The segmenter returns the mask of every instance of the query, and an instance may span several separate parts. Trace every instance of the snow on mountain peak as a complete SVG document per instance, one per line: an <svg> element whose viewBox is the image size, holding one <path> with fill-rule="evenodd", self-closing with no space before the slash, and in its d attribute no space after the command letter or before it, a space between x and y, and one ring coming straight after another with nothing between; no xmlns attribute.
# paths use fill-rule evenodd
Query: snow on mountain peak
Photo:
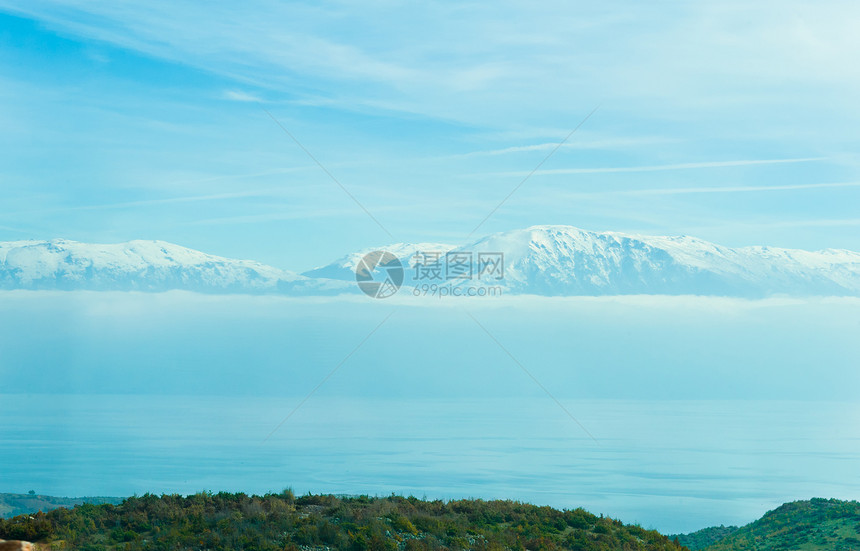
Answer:
<svg viewBox="0 0 860 551"><path fill-rule="evenodd" d="M117 244L101 244L83 243L62 239L44 241L21 241L0 243L0 288L122 290L139 290L152 291L178 288L206 292L241 290L247 292L264 292L305 278L254 261L229 259L212 255L163 241L136 240Z"/></svg>
<svg viewBox="0 0 860 551"><path fill-rule="evenodd" d="M65 240L0 242L0 289L189 290L201 292L280 293L306 295L356 292L354 268L367 252L384 249L400 258L407 270L405 285L417 283L418 270L410 270L418 261L417 253L473 253L473 263L480 253L502 253L505 278L471 281L476 285L501 285L507 293L547 295L688 294L758 297L773 295L860 295L860 253L834 249L808 251L759 246L730 248L687 236L653 236L587 231L571 226L541 225L489 235L462 246L438 243L399 243L350 253L327 265L297 275L253 261L219 257L163 241L134 241L116 244L91 244Z"/></svg>
<svg viewBox="0 0 860 551"><path fill-rule="evenodd" d="M455 248L454 245L438 243L397 243L379 247L373 247L347 254L326 265L302 272L303 277L320 277L344 280L355 280L355 269L361 259L368 253L379 250L389 252L398 258L406 268L414 265L417 253L437 252L443 254Z"/></svg>
<svg viewBox="0 0 860 551"><path fill-rule="evenodd" d="M765 296L775 294L855 295L860 293L860 252L827 250L816 252L758 247L729 248L688 236L648 236L609 232L592 232L569 226L533 226L525 229L496 233L464 246L458 250L480 252L503 252L505 256L505 284L512 292L555 295L653 294L698 294L744 296Z"/></svg>

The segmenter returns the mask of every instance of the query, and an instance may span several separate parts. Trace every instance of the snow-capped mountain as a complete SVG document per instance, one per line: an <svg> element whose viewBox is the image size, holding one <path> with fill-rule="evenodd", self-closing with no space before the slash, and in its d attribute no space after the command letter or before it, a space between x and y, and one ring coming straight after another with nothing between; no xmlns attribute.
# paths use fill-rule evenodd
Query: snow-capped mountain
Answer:
<svg viewBox="0 0 860 551"><path fill-rule="evenodd" d="M467 282L458 279L457 284L500 285L509 293L556 296L634 294L690 294L751 297L778 295L860 295L860 252L830 249L815 252L767 247L729 248L691 237L640 236L615 232L591 232L568 226L534 226L530 228L497 233L449 251L470 253L475 264L480 253L503 253L504 280L474 277ZM363 253L354 253L303 275L324 274L332 279L354 279L352 269ZM413 266L415 251L438 251L445 246L432 244L398 245L377 248L401 255L404 266Z"/></svg>
<svg viewBox="0 0 860 551"><path fill-rule="evenodd" d="M691 294L756 297L780 294L797 295L860 295L860 252L829 249L815 252L765 247L728 248L688 236L671 237L630 235L616 232L591 232L568 226L535 226L529 228L490 235L460 249L476 253L500 251L505 254L505 286L510 292L546 295L676 294Z"/></svg>
<svg viewBox="0 0 860 551"><path fill-rule="evenodd" d="M247 260L226 259L161 241L138 241L109 245L79 243L65 240L0 242L0 289L62 289L158 291L180 289L211 293L274 293L306 296L360 292L355 283L355 266L368 251L385 250L400 258L405 270L404 286L424 283L501 286L506 293L556 296L638 294L688 294L749 297L780 295L810 296L815 295L860 296L860 252L829 249L814 252L766 247L729 248L691 237L642 236L612 232L591 232L568 226L535 226L530 228L493 234L461 247L438 243L398 244L350 253L325 266L310 270L300 275ZM439 263L446 263L445 252L470 256L475 265L472 279L419 281L414 265L428 262L417 253L440 253ZM479 277L478 257L502 253L504 278Z"/></svg>
<svg viewBox="0 0 860 551"><path fill-rule="evenodd" d="M416 254L432 252L443 254L455 248L456 245L436 243L397 243L391 245L367 248L360 251L347 254L326 265L302 272L303 277L319 277L342 280L355 280L355 269L361 259L368 253L379 250L389 252L398 258L406 269L416 264Z"/></svg>
<svg viewBox="0 0 860 551"><path fill-rule="evenodd" d="M134 241L116 244L92 244L59 239L47 241L28 241L0 242L0 289L121 290L158 291L178 289L212 293L330 292L348 287L341 282L307 278L253 261L223 258L162 241Z"/></svg>

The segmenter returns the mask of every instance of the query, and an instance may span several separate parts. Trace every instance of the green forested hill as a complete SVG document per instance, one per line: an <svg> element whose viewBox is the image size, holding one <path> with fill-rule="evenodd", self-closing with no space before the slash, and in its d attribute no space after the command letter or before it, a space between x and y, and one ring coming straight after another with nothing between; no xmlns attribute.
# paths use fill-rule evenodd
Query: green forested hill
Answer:
<svg viewBox="0 0 860 551"><path fill-rule="evenodd" d="M705 548L706 551L845 551L860 551L860 504L856 501L843 501L832 499L814 499L807 501L798 501L785 504L774 510L767 513L760 519L739 529L725 538Z"/></svg>
<svg viewBox="0 0 860 551"><path fill-rule="evenodd" d="M688 534L680 534L667 536L671 539L677 538L682 545L689 548L692 551L699 551L721 540L740 529L736 526L725 526L721 525L702 529Z"/></svg>
<svg viewBox="0 0 860 551"><path fill-rule="evenodd" d="M93 497L69 498L39 495L34 493L29 494L0 493L0 518L6 518L24 514L35 513L39 511L47 511L61 507L71 507L85 503L101 504L106 503L119 504L124 498L110 497Z"/></svg>
<svg viewBox="0 0 860 551"><path fill-rule="evenodd" d="M241 494L149 495L129 498L119 505L84 505L0 521L0 538L37 541L49 544L51 549L100 550L243 550L266 551L326 549L389 551L461 549L490 550L514 549L551 550L555 549L639 551L684 549L659 533L591 514L581 509L561 510L509 501L464 500L445 502L393 496L384 498L311 495L295 498L291 491L259 497Z"/></svg>

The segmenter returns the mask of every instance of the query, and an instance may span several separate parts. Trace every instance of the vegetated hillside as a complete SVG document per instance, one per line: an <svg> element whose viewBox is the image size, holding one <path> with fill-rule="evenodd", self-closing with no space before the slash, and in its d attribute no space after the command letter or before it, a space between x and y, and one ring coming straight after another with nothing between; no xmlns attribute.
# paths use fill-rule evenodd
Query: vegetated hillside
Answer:
<svg viewBox="0 0 860 551"><path fill-rule="evenodd" d="M307 549L371 550L375 551L463 549L490 550L515 549L547 550L558 549L597 550L680 550L684 548L659 533L591 514L581 509L561 510L509 501L464 500L444 502L394 496L383 498L310 495L297 498L288 490L280 494L270 494L260 497L226 493L200 493L186 497L174 495L132 497L117 505L84 505L0 521L0 538L25 540L49 543L52 549L101 550L239 550L271 551Z"/></svg>
<svg viewBox="0 0 860 551"><path fill-rule="evenodd" d="M739 529L734 533L705 549L709 551L770 550L797 551L860 551L860 504L856 501L844 501L833 499L813 499L808 501L798 501L785 504L767 513L760 519Z"/></svg>
<svg viewBox="0 0 860 551"><path fill-rule="evenodd" d="M71 507L85 503L100 504L120 504L124 498L114 497L91 497L69 498L30 494L0 493L0 517L7 518L22 515L35 513L39 511L49 511L61 507Z"/></svg>
<svg viewBox="0 0 860 551"><path fill-rule="evenodd" d="M721 525L702 529L688 534L680 534L667 536L671 539L677 538L682 545L689 548L692 551L699 551L723 539L740 529L736 526L725 526Z"/></svg>

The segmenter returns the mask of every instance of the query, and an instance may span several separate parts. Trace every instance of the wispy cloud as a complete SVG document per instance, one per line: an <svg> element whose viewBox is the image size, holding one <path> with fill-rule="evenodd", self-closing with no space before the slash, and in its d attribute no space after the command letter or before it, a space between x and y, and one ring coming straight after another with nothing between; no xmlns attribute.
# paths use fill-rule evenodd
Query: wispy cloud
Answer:
<svg viewBox="0 0 860 551"><path fill-rule="evenodd" d="M107 210L186 203L228 200L253 197L271 197L284 190L280 188L268 188L259 190L251 190L239 192L212 194L165 198L100 204L67 206L9 213L4 213L3 216L41 214L65 212Z"/></svg>
<svg viewBox="0 0 860 551"><path fill-rule="evenodd" d="M595 149L604 149L608 150L639 147L651 145L670 143L677 140L664 137L642 137L628 138L590 139L585 136L575 141L562 144L559 148L558 141L488 150L471 152L454 156L458 157L495 156L537 151L549 151L556 148L563 149L580 149L584 150Z"/></svg>
<svg viewBox="0 0 860 551"><path fill-rule="evenodd" d="M791 163L819 162L826 160L826 157L808 157L806 158L774 159L746 160L716 161L692 163L685 163L658 165L630 166L583 168L547 169L535 171L533 175L554 175L573 174L606 173L647 172L701 169L746 166L780 164ZM493 176L526 176L529 171L515 171L511 172L492 173Z"/></svg>
<svg viewBox="0 0 860 551"><path fill-rule="evenodd" d="M732 221L731 225L736 228L753 228L757 229L768 228L820 227L833 227L860 226L860 218L840 218L838 219L800 219L773 221L751 222L742 222ZM687 227L685 231L724 230L727 226L726 222L719 225L695 226Z"/></svg>
<svg viewBox="0 0 860 551"><path fill-rule="evenodd" d="M283 186L230 192L181 196L96 204L62 206L0 213L0 216L13 216L83 211L94 211L188 203L206 202L258 197L283 197L288 189L296 189L294 184L287 188ZM172 184L176 186L192 183L198 184L228 180L251 178L290 173L306 169L304 167L297 167L242 174L236 174L178 181Z"/></svg>
<svg viewBox="0 0 860 551"><path fill-rule="evenodd" d="M237 90L225 90L221 96L225 99L241 102L250 102L261 103L263 100L259 97L243 91Z"/></svg>
<svg viewBox="0 0 860 551"><path fill-rule="evenodd" d="M846 2L823 2L813 7L798 1L749 3L699 4L683 9L651 9L633 2L623 3L622 17L601 7L528 9L508 4L488 10L478 4L434 4L407 8L384 2L353 7L251 2L245 10L218 3L215 8L163 1L110 3L75 0L32 0L25 3L0 0L7 9L39 18L61 29L274 89L293 88L298 74L306 88L321 90L320 81L346 83L350 89L340 96L341 106L357 101L395 103L432 116L470 119L489 114L511 118L547 109L561 112L577 100L588 105L611 90L613 97L671 112L680 105L711 108L718 103L724 109L739 98L765 105L774 101L774 86L780 86L780 100L801 97L807 90L782 86L810 74L815 86L851 92L860 82L855 71L845 71L860 41L849 21L856 19L857 7ZM375 24L373 36L352 32L344 22L359 26L376 21L383 15L390 25ZM190 19L200 22L192 28L182 23Z"/></svg>
<svg viewBox="0 0 860 551"><path fill-rule="evenodd" d="M17 233L28 234L34 233L32 231L3 225L0 225L0 230L13 232Z"/></svg>
<svg viewBox="0 0 860 551"><path fill-rule="evenodd" d="M353 208L323 208L314 205L276 212L202 219L188 222L182 225L198 225L209 226L263 223L277 221L314 219L323 218L338 219L362 217L361 211ZM402 209L394 206L374 207L374 212L396 212Z"/></svg>
<svg viewBox="0 0 860 551"><path fill-rule="evenodd" d="M725 186L703 187L663 188L628 190L609 190L593 192L569 193L564 197L584 197L608 195L673 195L719 193L775 192L780 191L824 189L837 188L849 188L860 187L860 182L838 182L834 183L819 183L757 186Z"/></svg>
<svg viewBox="0 0 860 551"><path fill-rule="evenodd" d="M855 151L860 73L848 70L860 39L851 25L860 7L838 0L808 5L798 0L650 6L628 0L618 10L599 5L524 7L515 4L429 3L416 7L384 2L321 5L253 0L242 8L220 0L206 7L166 1L0 0L1 10L27 18L18 33L40 33L40 39L62 41L70 57L82 46L128 64L108 63L89 79L68 78L55 66L67 58L22 47L35 66L6 65L1 95L10 108L1 116L7 145L17 148L4 168L22 189L51 191L48 200L6 200L10 226L54 225L62 231L145 233L154 217L218 220L205 237L214 243L235 240L240 229L249 243L267 243L266 209L318 207L327 242L308 244L302 251L311 257L354 231L353 217L326 218L332 198L325 187L289 202L289 193L302 193L301 183L262 190L276 179L241 184L175 186L175 181L189 176L260 170L299 152L275 140L255 101L281 106L311 150L376 204L397 203L402 228L426 227L434 233L450 233L500 200L492 176L522 176L536 164L527 159L552 151L578 111L602 101L600 123L562 148L564 152L585 151L576 163L555 159L536 175L630 173L620 189L585 189L585 196L606 194L608 199L565 204L563 199L580 190L549 186L550 177L529 184L515 199L527 209L503 208L496 229L567 220L605 229L631 227L647 210L657 224L702 224L700 215L729 220L755 215L849 219L857 187L851 183L808 183L858 179L857 167L839 158L840 152ZM833 208L810 210L806 195L793 190L832 190ZM726 180L732 167L756 167L756 182ZM712 195L746 192L743 212ZM677 205L682 194L700 194L695 216ZM785 227L785 243L810 233ZM823 245L847 232L835 230L820 237ZM785 180L790 162L805 176ZM784 202L751 193L786 193ZM614 195L629 195L635 200L613 202ZM640 196L654 196L644 210ZM161 70L172 78L151 78Z"/></svg>

